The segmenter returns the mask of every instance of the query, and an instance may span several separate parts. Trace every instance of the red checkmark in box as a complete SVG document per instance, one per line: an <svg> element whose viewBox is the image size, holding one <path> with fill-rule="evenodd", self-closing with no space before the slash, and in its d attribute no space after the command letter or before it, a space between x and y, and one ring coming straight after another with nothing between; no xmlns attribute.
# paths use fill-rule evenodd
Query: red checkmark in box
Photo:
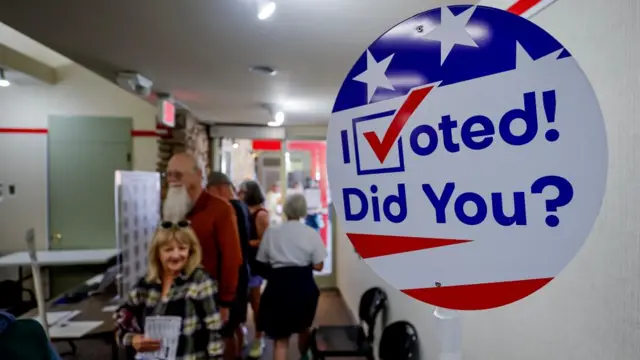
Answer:
<svg viewBox="0 0 640 360"><path fill-rule="evenodd" d="M422 88L413 89L394 117L390 124L381 141L374 131L364 132L363 135L376 155L381 164L384 162L390 151L408 120L425 98L436 85L430 85Z"/></svg>

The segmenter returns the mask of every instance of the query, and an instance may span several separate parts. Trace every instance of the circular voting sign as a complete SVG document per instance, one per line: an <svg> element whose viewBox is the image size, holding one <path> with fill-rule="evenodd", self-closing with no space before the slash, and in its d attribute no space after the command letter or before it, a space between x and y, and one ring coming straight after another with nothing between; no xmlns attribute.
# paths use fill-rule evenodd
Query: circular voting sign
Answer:
<svg viewBox="0 0 640 360"><path fill-rule="evenodd" d="M528 296L549 283L570 262L585 241L598 214L604 194L607 170L607 145L603 119L593 90L571 53L549 34L525 18L497 9L479 6L450 6L423 12L391 28L364 51L348 74L337 96L328 130L328 167L331 190L342 226L357 251L378 275L407 295L436 306L458 310L480 310L503 306Z"/></svg>

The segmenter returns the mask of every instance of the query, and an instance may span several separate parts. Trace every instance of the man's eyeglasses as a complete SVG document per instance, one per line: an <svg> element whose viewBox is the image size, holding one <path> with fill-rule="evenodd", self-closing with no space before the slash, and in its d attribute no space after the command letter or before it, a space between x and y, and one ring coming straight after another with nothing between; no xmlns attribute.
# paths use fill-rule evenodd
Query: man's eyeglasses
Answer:
<svg viewBox="0 0 640 360"><path fill-rule="evenodd" d="M190 226L190 221L186 220L183 220L176 223L175 223L168 221L164 221L160 223L161 228L166 229L181 229L186 228Z"/></svg>
<svg viewBox="0 0 640 360"><path fill-rule="evenodd" d="M169 170L164 173L164 176L168 179L175 179L176 181L180 181L183 177L184 174L182 172L178 171L173 171Z"/></svg>

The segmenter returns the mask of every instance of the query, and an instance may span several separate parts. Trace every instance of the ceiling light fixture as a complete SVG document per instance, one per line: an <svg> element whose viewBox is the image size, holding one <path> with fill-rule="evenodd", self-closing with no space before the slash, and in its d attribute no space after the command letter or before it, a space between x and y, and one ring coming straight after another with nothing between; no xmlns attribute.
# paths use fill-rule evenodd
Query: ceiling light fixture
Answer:
<svg viewBox="0 0 640 360"><path fill-rule="evenodd" d="M11 85L10 81L5 78L5 76L4 69L0 69L0 87L7 87Z"/></svg>
<svg viewBox="0 0 640 360"><path fill-rule="evenodd" d="M273 119L266 124L271 127L278 127L284 124L285 118L285 112L278 106L272 104L266 103L261 103L261 107L265 109Z"/></svg>
<svg viewBox="0 0 640 360"><path fill-rule="evenodd" d="M276 9L276 3L272 1L260 0L258 2L258 12L257 16L259 20L265 20L271 17L274 13Z"/></svg>
<svg viewBox="0 0 640 360"><path fill-rule="evenodd" d="M277 127L281 126L284 122L285 118L285 113L282 111L278 111L273 115L274 120L267 123L268 126L273 127Z"/></svg>
<svg viewBox="0 0 640 360"><path fill-rule="evenodd" d="M268 66L263 65L259 65L257 66L253 66L249 68L249 71L263 74L267 75L274 76L277 74L277 70L275 68Z"/></svg>

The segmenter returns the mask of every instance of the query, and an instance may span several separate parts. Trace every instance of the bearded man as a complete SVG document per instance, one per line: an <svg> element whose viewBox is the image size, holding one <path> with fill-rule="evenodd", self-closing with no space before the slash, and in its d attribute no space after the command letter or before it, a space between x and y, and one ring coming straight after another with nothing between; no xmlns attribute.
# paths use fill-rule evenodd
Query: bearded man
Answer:
<svg viewBox="0 0 640 360"><path fill-rule="evenodd" d="M235 212L234 208L225 200L211 195L202 188L202 172L195 158L187 153L173 155L169 162L166 176L169 187L163 207L163 220L175 223L186 219L190 221L191 226L198 237L202 248L202 264L204 268L213 278L217 280L219 289L217 301L223 321L228 321L229 315L229 308L233 305L237 291L238 277L238 270L243 262Z"/></svg>

